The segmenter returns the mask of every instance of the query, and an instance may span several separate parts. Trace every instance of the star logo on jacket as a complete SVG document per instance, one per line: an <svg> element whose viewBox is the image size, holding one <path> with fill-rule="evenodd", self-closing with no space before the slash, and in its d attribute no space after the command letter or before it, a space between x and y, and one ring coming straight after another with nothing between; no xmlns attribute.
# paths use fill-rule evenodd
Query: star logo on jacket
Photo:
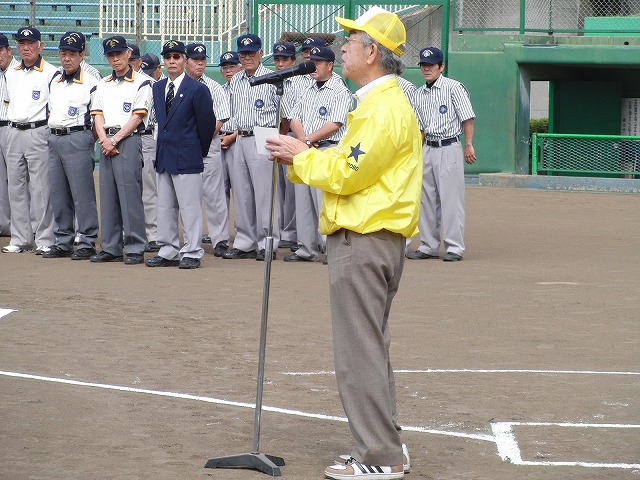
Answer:
<svg viewBox="0 0 640 480"><path fill-rule="evenodd" d="M131 109L132 104L128 102L124 102L123 105L123 111L127 113L128 113L132 110Z"/></svg>
<svg viewBox="0 0 640 480"><path fill-rule="evenodd" d="M359 161L359 157L360 155L364 155L367 153L360 149L361 143L359 143L354 147L350 146L351 152L348 156L347 158L351 158L352 157L357 162Z"/></svg>
<svg viewBox="0 0 640 480"><path fill-rule="evenodd" d="M39 100L40 96L40 91L38 90L33 90L32 93L32 99L35 100Z"/></svg>

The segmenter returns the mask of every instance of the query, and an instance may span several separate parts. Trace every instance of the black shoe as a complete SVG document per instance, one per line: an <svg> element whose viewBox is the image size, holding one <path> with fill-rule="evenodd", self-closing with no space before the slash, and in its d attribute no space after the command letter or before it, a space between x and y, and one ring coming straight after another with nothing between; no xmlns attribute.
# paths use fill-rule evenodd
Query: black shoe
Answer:
<svg viewBox="0 0 640 480"><path fill-rule="evenodd" d="M278 246L278 248L290 248L295 246L296 248L298 245L298 243L296 242L284 240L280 240Z"/></svg>
<svg viewBox="0 0 640 480"><path fill-rule="evenodd" d="M73 260L89 260L91 256L95 255L96 253L95 249L93 248L81 248L72 254L70 258Z"/></svg>
<svg viewBox="0 0 640 480"><path fill-rule="evenodd" d="M174 267L179 265L180 261L176 259L177 260L170 260L160 256L154 256L154 257L145 261L145 265L149 267Z"/></svg>
<svg viewBox="0 0 640 480"><path fill-rule="evenodd" d="M294 253L294 254L289 255L284 257L283 260L286 262L313 262L313 260L308 258L301 257Z"/></svg>
<svg viewBox="0 0 640 480"><path fill-rule="evenodd" d="M290 247L290 251L295 253L299 248L300 247L299 244L296 244Z"/></svg>
<svg viewBox="0 0 640 480"><path fill-rule="evenodd" d="M201 243L208 243L208 244L212 243L211 237L207 236L203 236L201 240Z"/></svg>
<svg viewBox="0 0 640 480"><path fill-rule="evenodd" d="M439 259L439 255L433 255L425 253L419 250L417 250L414 252L408 253L404 256L409 259L414 260L435 259Z"/></svg>
<svg viewBox="0 0 640 480"><path fill-rule="evenodd" d="M258 261L264 261L265 259L265 249L261 249L257 254L255 259ZM272 260L275 260L276 258L276 253L274 250L272 253Z"/></svg>
<svg viewBox="0 0 640 480"><path fill-rule="evenodd" d="M447 262L462 261L463 257L460 255L452 252L448 252L443 258L443 261Z"/></svg>
<svg viewBox="0 0 640 480"><path fill-rule="evenodd" d="M102 251L97 254L91 256L90 261L94 263L115 262L122 262L124 256L116 256L109 253L105 251Z"/></svg>
<svg viewBox="0 0 640 480"><path fill-rule="evenodd" d="M179 269L195 269L200 267L200 260L192 257L183 257L179 262Z"/></svg>
<svg viewBox="0 0 640 480"><path fill-rule="evenodd" d="M228 245L226 241L222 241L217 243L214 249L214 256L217 257L222 257L223 254L229 250L229 249Z"/></svg>
<svg viewBox="0 0 640 480"><path fill-rule="evenodd" d="M248 251L244 251L234 248L229 250L228 250L222 254L222 258L227 259L256 259L256 250Z"/></svg>
<svg viewBox="0 0 640 480"><path fill-rule="evenodd" d="M161 248L156 241L150 241L145 247L144 251L147 252L158 252L160 249Z"/></svg>
<svg viewBox="0 0 640 480"><path fill-rule="evenodd" d="M144 256L143 254L133 253L129 253L131 254L126 254L126 258L124 260L124 264L127 265L133 265L142 264L144 261Z"/></svg>
<svg viewBox="0 0 640 480"><path fill-rule="evenodd" d="M71 256L73 252L71 251L64 250L59 247L55 245L51 247L49 251L42 254L43 259L44 258L67 258Z"/></svg>

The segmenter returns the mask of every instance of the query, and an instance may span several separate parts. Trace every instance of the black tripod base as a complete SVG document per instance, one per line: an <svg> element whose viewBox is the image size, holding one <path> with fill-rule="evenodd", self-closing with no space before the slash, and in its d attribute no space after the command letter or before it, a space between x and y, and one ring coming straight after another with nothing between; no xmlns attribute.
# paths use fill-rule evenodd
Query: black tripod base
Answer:
<svg viewBox="0 0 640 480"><path fill-rule="evenodd" d="M284 459L276 456L258 453L247 453L222 457L210 458L205 465L205 468L247 468L257 470L272 476L281 476L281 472L279 467L285 465Z"/></svg>

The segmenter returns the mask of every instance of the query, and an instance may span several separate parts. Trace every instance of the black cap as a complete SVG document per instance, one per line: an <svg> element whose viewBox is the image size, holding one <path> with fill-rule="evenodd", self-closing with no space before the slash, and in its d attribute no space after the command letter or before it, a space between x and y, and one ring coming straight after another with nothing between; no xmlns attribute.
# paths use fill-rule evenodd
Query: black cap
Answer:
<svg viewBox="0 0 640 480"><path fill-rule="evenodd" d="M273 57L290 57L295 58L296 55L295 46L292 42L278 42L274 44L273 51Z"/></svg>
<svg viewBox="0 0 640 480"><path fill-rule="evenodd" d="M245 34L237 37L237 49L238 53L243 53L256 52L262 49L262 42L259 36L252 34Z"/></svg>
<svg viewBox="0 0 640 480"><path fill-rule="evenodd" d="M130 60L133 60L141 58L139 46L135 44L128 44L128 46L132 51L132 53L130 57Z"/></svg>
<svg viewBox="0 0 640 480"><path fill-rule="evenodd" d="M0 34L0 48L4 47L8 48L9 46L8 38L3 34Z"/></svg>
<svg viewBox="0 0 640 480"><path fill-rule="evenodd" d="M206 46L201 43L191 43L186 46L186 52L187 58L198 59L207 58L206 51Z"/></svg>
<svg viewBox="0 0 640 480"><path fill-rule="evenodd" d="M64 34L60 39L59 48L61 50L69 50L79 52L83 51L85 48L85 37L82 33L73 31L69 31Z"/></svg>
<svg viewBox="0 0 640 480"><path fill-rule="evenodd" d="M113 36L108 38L103 41L103 46L104 54L106 55L110 53L119 52L125 51L129 49L127 42L123 36Z"/></svg>
<svg viewBox="0 0 640 480"><path fill-rule="evenodd" d="M41 41L41 34L39 30L34 27L30 26L28 27L23 27L18 30L15 36L16 41L24 40L37 41Z"/></svg>
<svg viewBox="0 0 640 480"><path fill-rule="evenodd" d="M318 60L330 62L335 62L335 54L330 48L326 47L313 47L309 53L309 58L312 60Z"/></svg>
<svg viewBox="0 0 640 480"><path fill-rule="evenodd" d="M223 53L220 57L219 66L230 64L236 65L240 64L240 62L238 54L234 51L228 51Z"/></svg>
<svg viewBox="0 0 640 480"><path fill-rule="evenodd" d="M154 72L160 64L160 60L155 54L147 53L141 57L142 61L141 68L146 74L150 74Z"/></svg>
<svg viewBox="0 0 640 480"><path fill-rule="evenodd" d="M163 56L167 53L174 52L186 54L186 48L184 43L180 41L174 40L168 40L163 46L161 54Z"/></svg>

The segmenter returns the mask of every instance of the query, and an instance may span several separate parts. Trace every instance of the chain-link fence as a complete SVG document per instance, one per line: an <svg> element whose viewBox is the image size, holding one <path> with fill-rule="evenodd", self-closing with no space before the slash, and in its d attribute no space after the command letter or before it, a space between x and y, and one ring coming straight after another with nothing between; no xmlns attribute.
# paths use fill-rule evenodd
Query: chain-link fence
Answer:
<svg viewBox="0 0 640 480"><path fill-rule="evenodd" d="M607 177L630 178L640 178L640 137L634 136L558 134L538 134L534 133L532 137L532 174L563 175L591 175Z"/></svg>
<svg viewBox="0 0 640 480"><path fill-rule="evenodd" d="M523 33L612 33L639 33L640 28L634 16L640 14L640 1L635 0L464 0L455 0L454 5L454 31L509 31Z"/></svg>

